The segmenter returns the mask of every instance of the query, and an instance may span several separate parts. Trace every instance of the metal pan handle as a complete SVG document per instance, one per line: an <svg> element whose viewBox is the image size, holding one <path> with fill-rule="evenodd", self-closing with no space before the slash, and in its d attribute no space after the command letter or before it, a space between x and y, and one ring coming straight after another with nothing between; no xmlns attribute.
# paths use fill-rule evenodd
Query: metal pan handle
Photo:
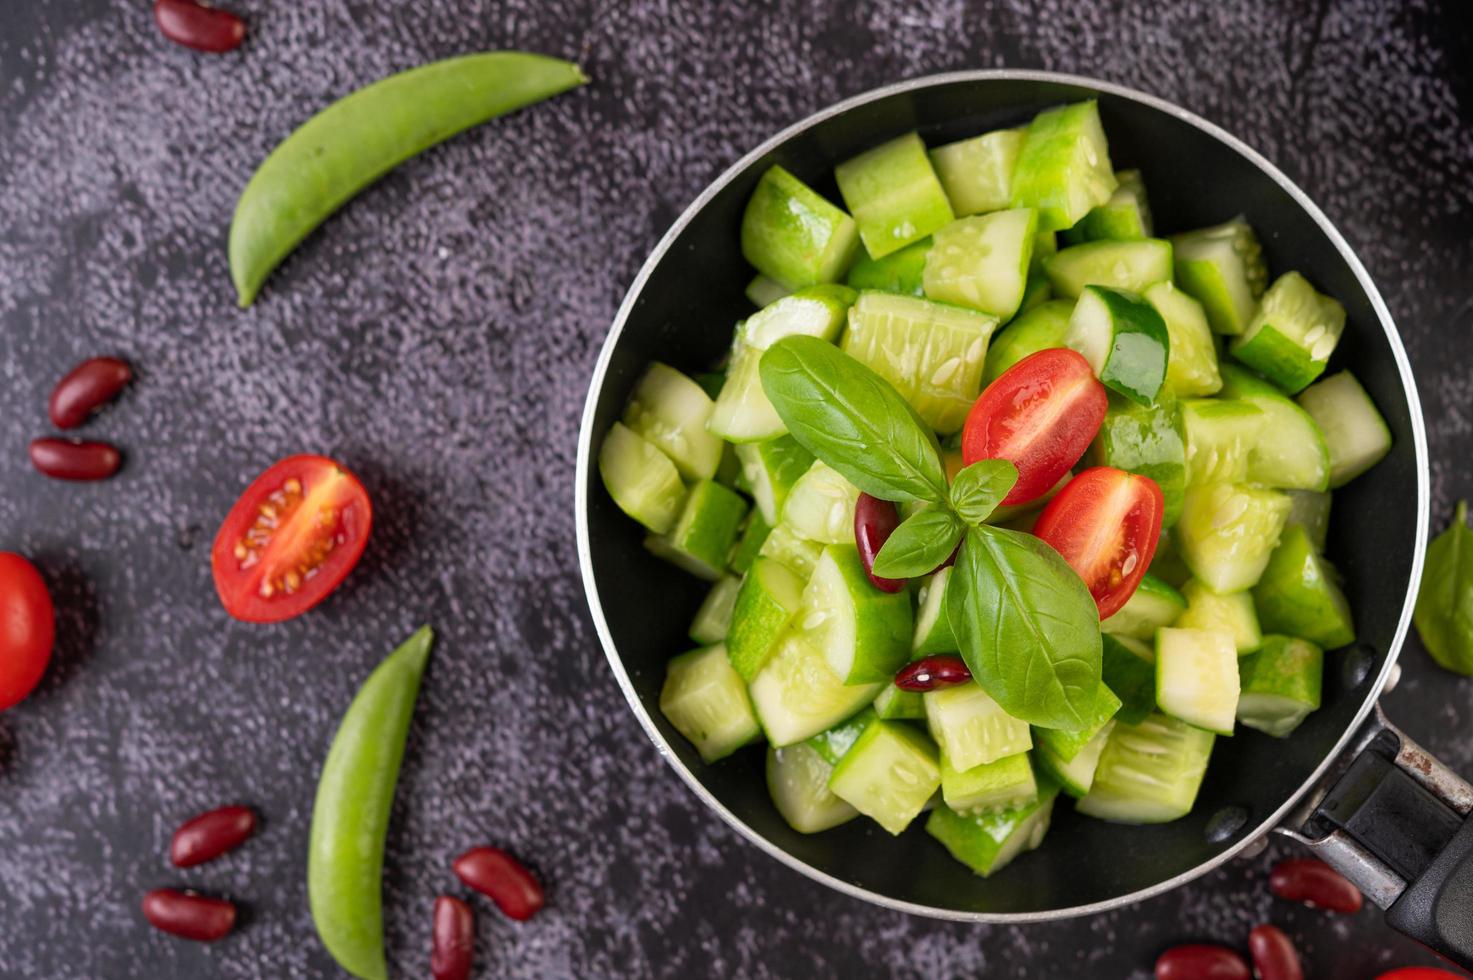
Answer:
<svg viewBox="0 0 1473 980"><path fill-rule="evenodd" d="M1378 704L1337 766L1321 781L1277 832L1298 841L1357 885L1368 898L1384 909L1387 923L1465 968L1473 969L1473 818L1473 788L1388 721Z"/></svg>

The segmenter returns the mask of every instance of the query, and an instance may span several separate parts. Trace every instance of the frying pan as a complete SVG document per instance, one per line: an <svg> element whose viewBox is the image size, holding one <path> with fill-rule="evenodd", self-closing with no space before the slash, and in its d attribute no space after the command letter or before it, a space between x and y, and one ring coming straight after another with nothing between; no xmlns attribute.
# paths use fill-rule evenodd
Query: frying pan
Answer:
<svg viewBox="0 0 1473 980"><path fill-rule="evenodd" d="M1427 533L1428 471L1423 423L1412 373L1390 315L1364 268L1339 233L1299 188L1260 155L1216 126L1163 100L1113 84L1061 74L1007 70L952 73L891 85L839 103L777 134L733 165L685 210L645 263L617 314L591 381L578 447L576 498L579 555L590 609L614 675L650 739L698 797L747 839L790 867L837 890L895 910L977 923L1042 921L1101 911L1151 897L1207 873L1271 830L1294 836L1357 882L1394 925L1467 965L1473 964L1473 831L1463 818L1473 807L1473 791L1389 724L1375 705L1407 631ZM690 646L684 632L707 587L644 551L641 529L618 510L599 484L593 459L643 367L656 358L692 372L705 369L725 352L734 323L752 311L742 292L752 272L739 252L738 231L744 205L761 172L779 163L835 201L832 165L894 136L916 129L932 145L1023 122L1045 107L1097 97L1115 166L1141 169L1161 234L1210 225L1244 213L1259 233L1271 270L1297 269L1348 309L1348 328L1330 370L1349 368L1361 379L1387 420L1395 441L1387 460L1337 493L1327 554L1344 574L1358 642L1327 657L1322 706L1286 741L1248 730L1219 739L1193 812L1170 824L1138 828L1101 822L1057 806L1046 844L990 879L978 878L915 825L896 839L864 819L809 837L789 829L767 797L760 747L707 767L657 710L665 662Z"/></svg>

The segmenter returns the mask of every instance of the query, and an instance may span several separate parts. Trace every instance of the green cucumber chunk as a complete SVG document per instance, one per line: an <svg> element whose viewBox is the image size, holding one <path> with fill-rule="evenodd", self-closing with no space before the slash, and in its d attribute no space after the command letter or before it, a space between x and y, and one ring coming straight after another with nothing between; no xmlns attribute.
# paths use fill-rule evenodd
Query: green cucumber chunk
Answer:
<svg viewBox="0 0 1473 980"><path fill-rule="evenodd" d="M1108 722L1070 758L1066 760L1049 747L1041 746L1035 753L1040 768L1056 781L1066 793L1077 799L1082 799L1090 790L1104 749L1116 724L1113 720Z"/></svg>
<svg viewBox="0 0 1473 980"><path fill-rule="evenodd" d="M1191 580L1183 586L1182 592L1187 604L1186 609L1173 625L1180 628L1224 631L1232 635L1238 656L1243 657L1257 650L1262 641L1262 632L1251 593L1246 591L1224 594L1214 593L1199 581Z"/></svg>
<svg viewBox="0 0 1473 980"><path fill-rule="evenodd" d="M1162 712L1200 728L1232 736L1239 694L1238 658L1234 637L1227 631L1174 628L1162 628L1156 635L1156 701Z"/></svg>
<svg viewBox="0 0 1473 980"><path fill-rule="evenodd" d="M750 685L751 702L763 730L772 746L783 747L802 741L840 723L871 703L881 685L848 685L830 668L824 655L797 633L790 633L779 642L778 649Z"/></svg>
<svg viewBox="0 0 1473 980"><path fill-rule="evenodd" d="M925 720L925 711L923 698L920 692L902 690L893 684L885 684L873 703L874 710L879 717L888 720Z"/></svg>
<svg viewBox="0 0 1473 980"><path fill-rule="evenodd" d="M930 813L926 825L926 832L941 843L954 858L985 878L1003 869L1020 854L1038 848L1047 832L1052 810L1060 788L1051 781L1040 780L1038 799L1030 804L1000 813L961 815L944 806L938 807Z"/></svg>
<svg viewBox="0 0 1473 980"><path fill-rule="evenodd" d="M996 813L1030 804L1038 799L1038 786L1028 753L1019 753L965 770L957 770L943 751L940 755L941 788L945 806L962 815Z"/></svg>
<svg viewBox="0 0 1473 980"><path fill-rule="evenodd" d="M1121 609L1101 623L1101 631L1144 641L1151 640L1159 628L1173 625L1186 608L1186 601L1179 591L1147 571L1136 590Z"/></svg>
<svg viewBox="0 0 1473 980"><path fill-rule="evenodd" d="M871 584L854 544L827 546L803 594L801 609L795 623L807 642L823 652L832 670L848 685L890 681L898 669L909 659L913 622L910 598L907 592L885 593Z"/></svg>
<svg viewBox="0 0 1473 980"><path fill-rule="evenodd" d="M821 543L807 539L798 534L788 525L779 522L768 534L758 552L759 556L773 558L788 567L806 583L811 577L824 548Z"/></svg>
<svg viewBox="0 0 1473 980"><path fill-rule="evenodd" d="M1032 209L1014 209L958 219L936 230L933 236L933 246L926 258L923 281L925 294L930 299L978 310L1005 320L1013 316L1022 302L1033 248L1037 235L1037 215Z"/></svg>
<svg viewBox="0 0 1473 980"><path fill-rule="evenodd" d="M857 297L856 291L842 285L830 284L801 289L760 310L745 321L743 340L748 347L764 351L779 340L790 336L805 335L828 341L835 341L845 321L846 313Z"/></svg>
<svg viewBox="0 0 1473 980"><path fill-rule="evenodd" d="M1204 776L1215 739L1213 733L1156 713L1138 725L1116 724L1107 742L1089 792L1075 807L1079 813L1110 821L1133 824L1167 823L1189 813Z"/></svg>
<svg viewBox="0 0 1473 980"><path fill-rule="evenodd" d="M727 652L733 667L744 681L751 682L765 665L801 607L804 581L776 559L758 557L741 583L733 605L726 641Z"/></svg>
<svg viewBox="0 0 1473 980"><path fill-rule="evenodd" d="M724 647L718 644L673 658L669 663L659 702L659 708L671 725L696 747L705 762L710 763L725 757L758 737L760 730L746 686L729 665Z"/></svg>
<svg viewBox="0 0 1473 980"><path fill-rule="evenodd" d="M1018 315L992 339L986 357L983 374L983 386L989 385L1011 367L1025 358L1042 350L1064 347L1074 303L1063 300L1047 300Z"/></svg>
<svg viewBox="0 0 1473 980"><path fill-rule="evenodd" d="M1309 714L1320 707L1323 669L1323 650L1307 640L1281 635L1265 636L1260 650L1240 663L1241 692L1236 717L1243 724L1281 739L1292 733Z"/></svg>
<svg viewBox="0 0 1473 980"><path fill-rule="evenodd" d="M722 457L723 442L706 430L714 406L712 400L694 380L662 363L653 361L636 385L625 410L623 421L631 430L662 451L676 466L682 477L689 481L709 480L715 476Z"/></svg>
<svg viewBox="0 0 1473 980"><path fill-rule="evenodd" d="M742 492L751 492L741 471L741 464L735 453L735 445L723 442L721 457L714 478L719 483Z"/></svg>
<svg viewBox="0 0 1473 980"><path fill-rule="evenodd" d="M621 423L614 423L605 438L599 452L599 467L601 478L609 495L623 512L657 535L667 531L678 521L687 493L676 466L658 449Z"/></svg>
<svg viewBox="0 0 1473 980"><path fill-rule="evenodd" d="M771 527L778 523L788 496L793 487L814 463L814 456L790 435L783 435L777 438L751 443L736 444L735 451L751 494L764 521Z"/></svg>
<svg viewBox="0 0 1473 980"><path fill-rule="evenodd" d="M1071 228L1092 209L1108 201L1118 184L1110 162L1107 143L1095 99L1040 112L1029 125L1012 174L1012 207L1029 207L1038 210L1040 229L1053 230Z"/></svg>
<svg viewBox="0 0 1473 980"><path fill-rule="evenodd" d="M1114 716L1116 721L1136 726L1157 710L1155 695L1155 654L1152 648L1132 638L1105 634L1102 639L1102 681L1119 698L1121 705Z"/></svg>
<svg viewBox="0 0 1473 980"><path fill-rule="evenodd" d="M832 792L878 823L892 835L898 835L918 816L939 787L941 777L936 747L925 735L906 723L877 720L872 720L835 767L829 783Z"/></svg>
<svg viewBox="0 0 1473 980"><path fill-rule="evenodd" d="M952 570L949 566L938 569L922 584L917 596L918 601L912 645L912 656L917 658L934 654L959 653L959 645L946 617L944 596Z"/></svg>
<svg viewBox="0 0 1473 980"><path fill-rule="evenodd" d="M866 708L833 727L811 737L803 743L816 751L822 759L832 766L837 764L855 743L870 723L877 717L877 713L870 708Z"/></svg>
<svg viewBox="0 0 1473 980"><path fill-rule="evenodd" d="M698 644L704 646L720 643L726 639L730 626L733 611L741 584L740 579L730 576L724 576L713 585L699 608L688 630L689 639Z"/></svg>
<svg viewBox="0 0 1473 980"><path fill-rule="evenodd" d="M755 510L750 513L745 527L728 561L729 570L737 576L744 575L759 556L768 536L772 530L760 511Z"/></svg>
<svg viewBox="0 0 1473 980"><path fill-rule="evenodd" d="M925 293L923 282L927 257L933 247L932 239L928 237L876 259L861 250L846 278L846 285L857 290L874 290L922 297Z"/></svg>
<svg viewBox="0 0 1473 980"><path fill-rule="evenodd" d="M854 512L860 490L821 460L815 460L791 488L782 507L781 522L803 537L826 544L839 544L854 541Z"/></svg>
<svg viewBox="0 0 1473 980"><path fill-rule="evenodd" d="M749 301L759 309L767 306L791 294L792 290L775 280L759 272L748 284L744 292Z"/></svg>
<svg viewBox="0 0 1473 980"><path fill-rule="evenodd" d="M923 693L928 726L933 737L955 766L964 770L1028 750L1033 746L1029 724L1007 714L974 680L963 684Z"/></svg>
<svg viewBox="0 0 1473 980"><path fill-rule="evenodd" d="M1298 393L1322 373L1344 330L1346 315L1344 307L1337 301L1318 292L1298 272L1289 272L1277 279L1262 296L1256 313L1243 334L1235 338L1228 348L1232 356L1257 370L1278 386L1291 393Z"/></svg>
<svg viewBox="0 0 1473 980"><path fill-rule="evenodd" d="M1170 281L1172 274L1172 250L1169 242L1159 239L1143 239L1138 241L1093 241L1067 247L1045 261L1044 266L1054 294L1062 297L1078 298L1087 286L1102 286L1139 294L1153 284Z"/></svg>
<svg viewBox="0 0 1473 980"><path fill-rule="evenodd" d="M1198 301L1169 282L1157 282L1144 291L1143 297L1160 314L1167 329L1169 344L1169 352L1165 388L1179 397L1209 396L1217 393L1222 386L1215 341L1202 306Z"/></svg>
<svg viewBox="0 0 1473 980"><path fill-rule="evenodd" d="M817 833L843 824L859 816L858 811L830 791L828 785L833 767L805 742L779 749L769 747L766 763L766 778L770 797L783 819L797 832L807 834Z"/></svg>
<svg viewBox="0 0 1473 980"><path fill-rule="evenodd" d="M995 131L941 146L929 151L929 158L955 214L961 217L1008 209L1012 194L1012 175L1026 135L1026 127Z"/></svg>
<svg viewBox="0 0 1473 980"><path fill-rule="evenodd" d="M1258 300L1267 285L1267 269L1262 256L1262 249L1250 225L1241 216L1222 224L1172 236L1175 278L1178 286L1202 304L1214 333L1233 336L1242 334L1255 314Z"/></svg>
<svg viewBox="0 0 1473 980"><path fill-rule="evenodd" d="M1332 499L1331 492L1289 491L1288 495L1291 500L1291 506L1285 527L1296 526L1303 527L1317 551L1323 553L1327 539Z"/></svg>
<svg viewBox="0 0 1473 980"><path fill-rule="evenodd" d="M1189 487L1184 498L1182 515L1173 532L1177 550L1193 575L1209 589L1220 594L1244 591L1257 584L1283 529L1291 503L1288 497L1280 492L1230 484L1210 484Z"/></svg>
<svg viewBox="0 0 1473 980"><path fill-rule="evenodd" d="M1250 455L1261 434L1266 422L1265 413L1249 402L1214 399L1186 399L1180 405L1186 439L1187 483L1191 486L1218 483L1248 483Z"/></svg>
<svg viewBox="0 0 1473 980"><path fill-rule="evenodd" d="M1163 527L1173 526L1179 517L1187 481L1185 437L1178 402L1173 396L1160 396L1154 405L1142 405L1116 394L1110 397L1107 412L1089 452L1091 464L1109 466L1148 477L1156 482L1162 491L1164 504Z"/></svg>
<svg viewBox="0 0 1473 980"><path fill-rule="evenodd" d="M1307 388L1298 397L1298 404L1309 413L1324 436L1330 459L1329 488L1339 488L1375 465L1389 452L1392 442L1390 430L1365 389L1349 371L1342 371Z"/></svg>
<svg viewBox="0 0 1473 980"><path fill-rule="evenodd" d="M1308 413L1273 385L1238 367L1224 364L1222 396L1253 405L1263 413L1264 422L1250 449L1246 478L1248 482L1281 489L1320 491L1327 489L1331 471L1329 449L1319 427Z"/></svg>
<svg viewBox="0 0 1473 980"><path fill-rule="evenodd" d="M1152 238L1152 220L1143 182L1139 170L1116 171L1117 187L1108 200L1090 211L1072 228L1062 233L1071 244L1102 240L1128 241Z"/></svg>
<svg viewBox="0 0 1473 980"><path fill-rule="evenodd" d="M691 487L680 516L666 535L647 537L645 544L652 553L673 563L702 579L714 582L721 578L740 526L749 508L745 499L729 488L713 481L702 481Z"/></svg>
<svg viewBox="0 0 1473 980"><path fill-rule="evenodd" d="M760 272L785 287L792 289L838 280L846 270L858 246L857 226L852 218L781 166L772 166L761 176L744 212L740 236L743 256Z"/></svg>
<svg viewBox="0 0 1473 980"><path fill-rule="evenodd" d="M955 218L947 196L928 158L925 146L918 134L913 132L896 138L839 164L835 169L835 176L843 199L858 225L860 237L870 257L880 258L929 235Z"/></svg>
<svg viewBox="0 0 1473 980"><path fill-rule="evenodd" d="M1263 629L1271 633L1283 633L1307 639L1326 649L1332 650L1351 644L1355 638L1350 608L1338 582L1338 574L1328 561L1320 556L1306 530L1300 525L1285 529L1259 581L1253 590L1253 597Z"/></svg>
<svg viewBox="0 0 1473 980"><path fill-rule="evenodd" d="M1192 577L1190 570L1182 559L1175 545L1169 528L1163 526L1154 557L1148 569L1151 573L1163 581L1179 589Z"/></svg>
<svg viewBox="0 0 1473 980"><path fill-rule="evenodd" d="M1070 319L1067 345L1084 356L1103 384L1139 404L1148 405L1154 402L1164 382L1169 350L1169 339L1164 322L1154 308L1134 294L1110 288L1092 285L1084 287Z"/></svg>
<svg viewBox="0 0 1473 980"><path fill-rule="evenodd" d="M1034 727L1032 733L1035 749L1047 751L1058 760L1066 763L1072 760L1105 728L1110 724L1122 706L1122 700L1105 685L1100 690L1095 707L1086 726L1078 730L1072 731Z"/></svg>

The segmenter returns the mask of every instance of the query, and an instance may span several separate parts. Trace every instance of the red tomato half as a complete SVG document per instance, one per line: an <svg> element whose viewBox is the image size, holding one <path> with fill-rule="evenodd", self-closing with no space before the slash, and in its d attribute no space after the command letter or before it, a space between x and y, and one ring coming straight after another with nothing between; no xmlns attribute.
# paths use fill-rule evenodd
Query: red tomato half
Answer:
<svg viewBox="0 0 1473 980"><path fill-rule="evenodd" d="M1106 391L1082 355L1067 348L1041 350L1012 366L984 390L968 414L962 438L963 461L968 466L982 459L999 458L1012 462L1019 471L1019 479L1002 503L1006 505L1024 503L1045 494L1079 461L1099 430L1109 404Z"/></svg>
<svg viewBox="0 0 1473 980"><path fill-rule="evenodd" d="M51 656L55 633L53 605L45 583L33 565L21 555L0 551L0 711L6 710L26 698L41 679Z"/></svg>
<svg viewBox="0 0 1473 980"><path fill-rule="evenodd" d="M1033 532L1057 550L1084 581L1098 605L1102 621L1117 612L1134 593L1153 558L1160 535L1164 509L1163 495L1158 485L1149 478L1110 467L1096 467L1085 470L1070 480L1042 511Z"/></svg>
<svg viewBox="0 0 1473 980"><path fill-rule="evenodd" d="M359 559L367 543L372 519L371 503L363 486L351 472L329 458L300 454L281 460L258 477L237 500L214 540L211 562L215 586L225 608L232 617L249 622L277 622L295 617L319 603L340 584Z"/></svg>

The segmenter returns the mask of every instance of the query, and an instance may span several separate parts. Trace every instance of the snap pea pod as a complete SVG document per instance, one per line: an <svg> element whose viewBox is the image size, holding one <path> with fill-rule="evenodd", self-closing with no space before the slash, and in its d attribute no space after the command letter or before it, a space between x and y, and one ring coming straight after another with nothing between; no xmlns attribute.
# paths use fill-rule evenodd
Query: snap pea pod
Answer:
<svg viewBox="0 0 1473 980"><path fill-rule="evenodd" d="M576 64L536 54L509 51L475 54L436 62L391 76L351 93L313 116L278 145L255 172L236 205L229 242L229 263L241 307L249 306L268 275L304 237L354 195L406 159L470 127L585 83L587 79Z"/></svg>
<svg viewBox="0 0 1473 980"><path fill-rule="evenodd" d="M321 771L310 831L308 863L308 893L313 920L324 945L344 970L365 980L388 980L383 943L381 884L385 839L393 797L410 721L433 638L429 626L420 629L379 665L363 684L343 718Z"/></svg>

